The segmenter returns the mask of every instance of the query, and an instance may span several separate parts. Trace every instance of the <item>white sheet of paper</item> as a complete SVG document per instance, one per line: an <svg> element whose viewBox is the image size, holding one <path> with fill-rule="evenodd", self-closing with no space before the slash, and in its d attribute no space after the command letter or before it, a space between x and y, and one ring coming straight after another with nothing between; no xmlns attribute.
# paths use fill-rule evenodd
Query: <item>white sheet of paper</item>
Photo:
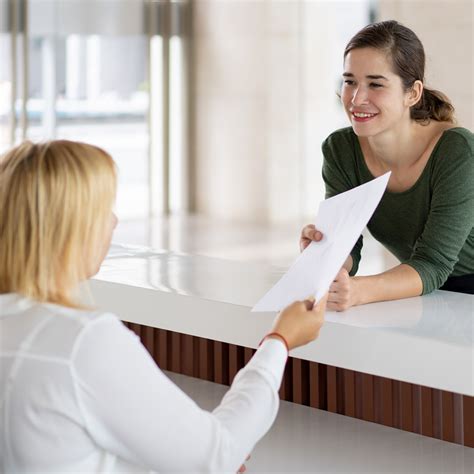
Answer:
<svg viewBox="0 0 474 474"><path fill-rule="evenodd" d="M380 201L388 183L390 172L376 179L321 202L316 219L316 227L325 235L320 242L313 242L304 250L286 273L263 297L251 310L254 312L279 311L296 300L302 300L314 295L317 302L325 294L368 222Z"/></svg>

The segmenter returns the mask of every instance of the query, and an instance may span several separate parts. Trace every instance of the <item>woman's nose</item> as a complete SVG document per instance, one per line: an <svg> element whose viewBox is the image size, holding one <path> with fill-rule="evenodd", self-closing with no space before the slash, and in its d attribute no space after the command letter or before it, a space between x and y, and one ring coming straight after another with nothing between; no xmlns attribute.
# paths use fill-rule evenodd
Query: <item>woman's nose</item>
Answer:
<svg viewBox="0 0 474 474"><path fill-rule="evenodd" d="M363 87L357 87L359 88L355 89L351 100L352 104L356 106L364 104L368 102L368 97L366 91Z"/></svg>

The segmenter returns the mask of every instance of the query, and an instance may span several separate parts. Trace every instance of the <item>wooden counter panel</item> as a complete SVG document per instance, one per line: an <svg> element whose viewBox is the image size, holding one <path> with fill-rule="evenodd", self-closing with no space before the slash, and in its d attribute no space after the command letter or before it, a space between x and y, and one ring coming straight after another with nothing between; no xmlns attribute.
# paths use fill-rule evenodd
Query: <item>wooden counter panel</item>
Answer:
<svg viewBox="0 0 474 474"><path fill-rule="evenodd" d="M281 399L344 415L467 446L474 447L474 397L466 396L353 371L314 362L290 358L286 366L280 392ZM251 358L256 349L243 347L130 323L124 324L134 331L162 369L230 386L234 376Z"/></svg>

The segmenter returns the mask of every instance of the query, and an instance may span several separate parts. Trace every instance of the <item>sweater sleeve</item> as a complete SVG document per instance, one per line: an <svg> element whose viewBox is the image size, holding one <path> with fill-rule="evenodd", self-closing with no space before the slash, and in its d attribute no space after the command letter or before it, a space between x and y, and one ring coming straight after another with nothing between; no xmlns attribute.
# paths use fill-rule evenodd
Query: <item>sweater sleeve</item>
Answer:
<svg viewBox="0 0 474 474"><path fill-rule="evenodd" d="M268 431L276 416L279 404L278 391L287 357L283 343L275 339L266 340L245 368L238 373L230 389L213 413L201 409L159 369L137 337L112 315L107 315L87 325L76 344L73 369L77 398L87 430L95 442L105 450L127 461L147 469L162 472L236 472L256 443Z"/></svg>
<svg viewBox="0 0 474 474"><path fill-rule="evenodd" d="M322 150L324 158L323 165L322 174L326 189L326 199L354 188L359 185L355 181L355 172L352 168L350 159L353 153L349 144L342 137L338 137L338 131L326 138L322 145ZM361 252L363 245L363 236L361 235L358 239L350 254L353 260L353 264L350 272L350 276L354 276L358 270L361 257ZM343 166L342 159L348 161L347 166Z"/></svg>
<svg viewBox="0 0 474 474"><path fill-rule="evenodd" d="M432 195L429 215L422 233L416 241L410 258L403 262L413 267L419 274L423 284L423 294L426 294L442 286L452 272L458 260L458 256L474 226L474 169L473 134L464 135L451 131L449 138L440 143L437 153L437 159L433 166L431 181Z"/></svg>

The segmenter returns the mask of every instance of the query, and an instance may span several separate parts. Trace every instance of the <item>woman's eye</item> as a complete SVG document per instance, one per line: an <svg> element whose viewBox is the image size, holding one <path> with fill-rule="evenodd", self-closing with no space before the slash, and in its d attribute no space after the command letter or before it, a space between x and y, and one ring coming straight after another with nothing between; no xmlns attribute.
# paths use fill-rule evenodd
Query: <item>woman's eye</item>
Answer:
<svg viewBox="0 0 474 474"><path fill-rule="evenodd" d="M374 88L378 88L383 87L383 85L378 83L370 83L370 87Z"/></svg>
<svg viewBox="0 0 474 474"><path fill-rule="evenodd" d="M352 80L346 79L345 81L344 79L344 84L349 85L353 85L356 83Z"/></svg>

